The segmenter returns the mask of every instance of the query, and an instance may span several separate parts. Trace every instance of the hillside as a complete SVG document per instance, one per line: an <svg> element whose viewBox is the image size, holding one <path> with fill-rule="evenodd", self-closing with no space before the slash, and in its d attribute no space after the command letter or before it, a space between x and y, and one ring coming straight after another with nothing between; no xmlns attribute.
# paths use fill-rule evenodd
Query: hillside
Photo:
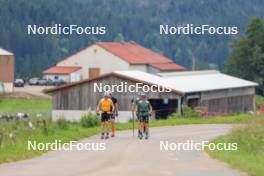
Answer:
<svg viewBox="0 0 264 176"><path fill-rule="evenodd" d="M227 58L230 51L229 46L229 41L233 38L239 37L239 35L226 36L214 35L199 35L163 36L159 35L159 25L163 24L180 25L189 23L197 25L208 24L215 26L238 26L241 35L252 16L264 17L264 12L262 8L264 5L264 1L260 0L247 1L243 0L234 1L232 0L224 0L220 1L214 0L207 1L203 0L156 0L155 2L151 0L37 0L0 0L0 47L14 51L16 58L16 72L17 76L30 76L40 74L42 70L54 64L59 60L68 55L96 41L133 40L147 47L154 49L171 58L175 61L186 66L190 66L192 57L196 57L200 68L223 68L223 62ZM33 24L44 26L51 26L56 23L64 26L75 24L82 26L106 26L107 30L107 35L27 35L27 24Z"/></svg>

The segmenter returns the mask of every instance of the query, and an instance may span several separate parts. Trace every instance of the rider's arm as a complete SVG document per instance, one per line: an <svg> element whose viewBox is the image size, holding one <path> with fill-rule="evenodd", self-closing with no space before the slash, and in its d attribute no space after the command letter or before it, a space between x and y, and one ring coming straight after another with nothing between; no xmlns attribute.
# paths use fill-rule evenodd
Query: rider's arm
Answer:
<svg viewBox="0 0 264 176"><path fill-rule="evenodd" d="M112 112L115 112L115 107L113 102L112 101L111 99Z"/></svg>
<svg viewBox="0 0 264 176"><path fill-rule="evenodd" d="M151 114L153 109L150 103L149 104L149 114Z"/></svg>

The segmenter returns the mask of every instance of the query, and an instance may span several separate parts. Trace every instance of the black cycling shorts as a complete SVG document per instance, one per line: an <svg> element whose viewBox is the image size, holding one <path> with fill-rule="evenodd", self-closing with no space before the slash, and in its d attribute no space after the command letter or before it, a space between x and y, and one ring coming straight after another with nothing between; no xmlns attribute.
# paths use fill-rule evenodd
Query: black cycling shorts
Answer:
<svg viewBox="0 0 264 176"><path fill-rule="evenodd" d="M142 122L148 123L149 121L149 116L147 115L139 115L139 121Z"/></svg>
<svg viewBox="0 0 264 176"><path fill-rule="evenodd" d="M105 112L104 111L101 115L101 122L104 122L109 121L111 114L109 114Z"/></svg>

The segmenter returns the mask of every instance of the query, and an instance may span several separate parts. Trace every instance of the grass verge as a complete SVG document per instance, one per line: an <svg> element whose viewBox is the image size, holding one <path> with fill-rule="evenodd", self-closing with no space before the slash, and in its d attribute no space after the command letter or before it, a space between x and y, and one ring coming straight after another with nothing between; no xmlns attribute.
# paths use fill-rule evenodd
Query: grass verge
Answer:
<svg viewBox="0 0 264 176"><path fill-rule="evenodd" d="M253 119L244 127L240 127L232 131L230 134L216 138L211 142L216 143L237 143L239 149L235 151L221 151L215 150L213 151L207 150L210 156L228 163L232 167L248 173L255 176L263 176L264 170L264 116L260 116Z"/></svg>

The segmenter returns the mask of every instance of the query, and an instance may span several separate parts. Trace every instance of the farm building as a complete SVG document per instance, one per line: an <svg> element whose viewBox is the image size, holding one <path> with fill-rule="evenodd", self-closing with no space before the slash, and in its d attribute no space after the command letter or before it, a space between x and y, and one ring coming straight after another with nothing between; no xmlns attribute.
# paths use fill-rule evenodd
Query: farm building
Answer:
<svg viewBox="0 0 264 176"><path fill-rule="evenodd" d="M96 43L83 49L72 55L58 62L55 66L44 71L43 72L44 77L47 77L51 79L65 79L65 76L70 77L71 72L64 73L70 67L76 67L80 68L75 75L79 75L80 79L91 79L103 74L109 73L118 70L138 70L146 72L153 73L173 71L181 71L186 69L182 66L177 64L168 58L158 53L144 47L134 42L96 42Z"/></svg>
<svg viewBox="0 0 264 176"><path fill-rule="evenodd" d="M137 90L133 89L129 89L140 85L140 92L144 86L154 87L153 91L148 91L148 97L154 109L154 117L159 118L165 118L170 114L174 112L181 113L182 107L187 105L196 108L200 108L210 115L238 112L254 111L255 99L255 89L256 83L244 80L221 73L217 71L199 71L181 72L161 73L157 75L139 71L115 71L92 79L88 79L78 82L47 90L46 93L52 93L53 109L52 114L53 120L63 117L70 120L79 120L82 114L95 110L97 103L103 95L103 87L112 88L113 96L117 98L119 103L119 121L128 121L133 116L130 110L131 100L137 97Z"/></svg>
<svg viewBox="0 0 264 176"><path fill-rule="evenodd" d="M11 92L13 91L14 73L14 54L5 50L1 48L0 49L0 88L2 92Z"/></svg>
<svg viewBox="0 0 264 176"><path fill-rule="evenodd" d="M43 72L44 76L45 79L58 80L62 80L66 82L71 82L80 81L80 79L81 71L80 73L81 67L74 66L70 66L64 67L56 66L48 69Z"/></svg>

